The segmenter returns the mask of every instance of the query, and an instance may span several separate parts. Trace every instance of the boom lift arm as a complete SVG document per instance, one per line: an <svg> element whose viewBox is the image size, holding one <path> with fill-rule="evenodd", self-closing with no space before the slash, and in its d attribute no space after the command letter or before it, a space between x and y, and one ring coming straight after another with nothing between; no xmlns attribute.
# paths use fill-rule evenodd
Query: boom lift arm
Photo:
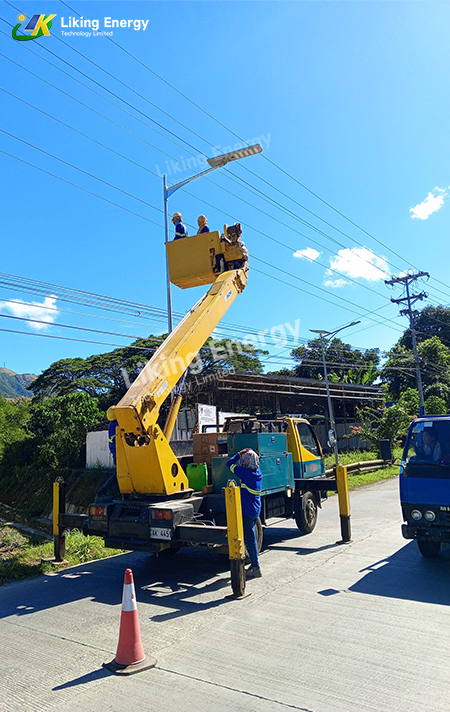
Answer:
<svg viewBox="0 0 450 712"><path fill-rule="evenodd" d="M248 269L246 265L242 268L220 273L207 293L195 305L158 349L114 410L118 424L116 442L117 474L120 491L124 494L155 495L173 495L189 489L188 481L162 430L156 423L161 406L181 378L236 297L246 286Z"/></svg>

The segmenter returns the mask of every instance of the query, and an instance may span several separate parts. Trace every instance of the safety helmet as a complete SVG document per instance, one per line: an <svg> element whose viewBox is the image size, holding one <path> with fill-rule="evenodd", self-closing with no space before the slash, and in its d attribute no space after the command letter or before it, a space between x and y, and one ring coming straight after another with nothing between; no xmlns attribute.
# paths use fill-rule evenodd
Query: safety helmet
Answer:
<svg viewBox="0 0 450 712"><path fill-rule="evenodd" d="M116 407L112 406L108 408L107 413L107 417L109 421L111 421L115 420L115 408Z"/></svg>
<svg viewBox="0 0 450 712"><path fill-rule="evenodd" d="M173 220L174 218L178 218L182 219L182 217L181 213L177 212L173 214L172 219Z"/></svg>

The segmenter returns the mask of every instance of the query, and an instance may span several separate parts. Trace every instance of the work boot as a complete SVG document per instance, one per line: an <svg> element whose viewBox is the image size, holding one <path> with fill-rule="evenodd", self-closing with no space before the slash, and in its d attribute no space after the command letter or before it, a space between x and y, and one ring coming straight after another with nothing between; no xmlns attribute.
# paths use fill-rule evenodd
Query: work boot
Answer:
<svg viewBox="0 0 450 712"><path fill-rule="evenodd" d="M253 567L255 566L251 566L247 569L246 574L246 579L257 578L263 577L262 576L261 570L259 566Z"/></svg>

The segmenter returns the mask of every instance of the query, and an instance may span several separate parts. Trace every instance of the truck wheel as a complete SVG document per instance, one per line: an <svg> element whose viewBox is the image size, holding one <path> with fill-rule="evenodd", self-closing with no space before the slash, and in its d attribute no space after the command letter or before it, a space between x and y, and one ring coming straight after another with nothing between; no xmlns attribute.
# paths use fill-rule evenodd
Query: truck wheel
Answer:
<svg viewBox="0 0 450 712"><path fill-rule="evenodd" d="M257 546L258 554L261 552L263 543L263 527L260 518L258 518L255 527L255 531L257 543Z"/></svg>
<svg viewBox="0 0 450 712"><path fill-rule="evenodd" d="M418 539L417 542L420 552L424 557L429 558L433 558L439 556L441 546L441 542L437 541L432 541L428 540Z"/></svg>
<svg viewBox="0 0 450 712"><path fill-rule="evenodd" d="M296 512L295 517L296 525L300 531L307 534L313 531L317 523L318 511L317 504L313 494L310 492L305 492L302 498L302 505L300 511Z"/></svg>

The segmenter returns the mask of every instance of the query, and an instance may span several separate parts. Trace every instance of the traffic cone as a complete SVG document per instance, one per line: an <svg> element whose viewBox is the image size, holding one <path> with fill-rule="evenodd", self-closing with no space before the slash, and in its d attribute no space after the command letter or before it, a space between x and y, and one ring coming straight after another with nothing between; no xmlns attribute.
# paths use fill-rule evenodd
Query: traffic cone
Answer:
<svg viewBox="0 0 450 712"><path fill-rule="evenodd" d="M104 663L103 666L116 674L129 675L155 666L157 661L153 658L145 655L141 639L135 592L132 569L127 569L125 573L123 592L121 618L118 647L115 659L108 663Z"/></svg>

